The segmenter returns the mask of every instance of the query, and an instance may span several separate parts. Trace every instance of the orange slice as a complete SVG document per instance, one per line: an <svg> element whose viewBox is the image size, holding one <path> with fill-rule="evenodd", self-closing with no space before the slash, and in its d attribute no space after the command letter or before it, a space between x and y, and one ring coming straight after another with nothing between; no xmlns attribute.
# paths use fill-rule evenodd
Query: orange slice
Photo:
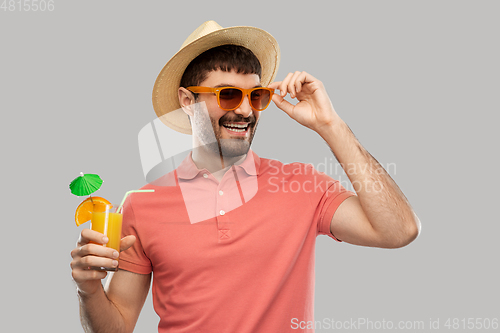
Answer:
<svg viewBox="0 0 500 333"><path fill-rule="evenodd" d="M89 197L80 203L76 210L75 215L75 220L77 227L84 223L88 221L92 218L92 211L100 212L104 212L106 208L106 205L110 205L109 201L101 197Z"/></svg>

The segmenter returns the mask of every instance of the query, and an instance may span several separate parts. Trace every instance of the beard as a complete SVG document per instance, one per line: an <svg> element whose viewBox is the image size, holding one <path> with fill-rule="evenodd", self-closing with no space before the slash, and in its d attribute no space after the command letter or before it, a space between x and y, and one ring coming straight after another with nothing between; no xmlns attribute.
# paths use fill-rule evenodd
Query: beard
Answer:
<svg viewBox="0 0 500 333"><path fill-rule="evenodd" d="M204 148L213 153L225 157L237 157L247 154L249 150L257 127L258 121L253 113L247 118L229 111L219 119L215 119L209 116L208 112L205 105L201 106L202 103L195 103L193 125L196 129L196 132L200 142ZM248 122L249 137L235 138L222 138L223 122Z"/></svg>

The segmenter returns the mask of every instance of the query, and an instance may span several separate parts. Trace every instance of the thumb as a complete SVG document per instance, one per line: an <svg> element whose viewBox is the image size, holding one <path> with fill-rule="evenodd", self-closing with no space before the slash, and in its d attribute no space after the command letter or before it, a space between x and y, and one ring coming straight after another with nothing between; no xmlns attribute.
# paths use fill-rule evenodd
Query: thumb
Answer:
<svg viewBox="0 0 500 333"><path fill-rule="evenodd" d="M272 96L272 100L278 108L282 110L290 116L295 106L289 102L284 99L285 98L277 94L275 94Z"/></svg>
<svg viewBox="0 0 500 333"><path fill-rule="evenodd" d="M136 237L132 235L130 235L121 239L120 246L120 252L123 251L127 250L129 248L135 243L136 239Z"/></svg>

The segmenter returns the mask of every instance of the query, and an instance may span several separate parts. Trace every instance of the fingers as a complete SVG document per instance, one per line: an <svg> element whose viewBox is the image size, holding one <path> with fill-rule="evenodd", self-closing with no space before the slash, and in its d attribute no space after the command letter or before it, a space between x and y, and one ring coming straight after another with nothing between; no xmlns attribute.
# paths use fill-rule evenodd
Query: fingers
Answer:
<svg viewBox="0 0 500 333"><path fill-rule="evenodd" d="M111 248L106 247L96 244L87 244L80 247L75 248L71 253L72 258L75 259L82 258L88 256L96 256L115 259L118 258L119 255L117 251Z"/></svg>
<svg viewBox="0 0 500 333"><path fill-rule="evenodd" d="M268 86L268 88L275 89L279 89L279 85L280 85L282 81L277 81L270 83Z"/></svg>
<svg viewBox="0 0 500 333"><path fill-rule="evenodd" d="M104 247L100 245L94 244L87 244L80 247L75 248L71 253L73 259L70 265L72 269L89 269L93 267L104 267L113 268L118 265L118 261L119 253L115 250L111 248Z"/></svg>
<svg viewBox="0 0 500 333"><path fill-rule="evenodd" d="M77 243L77 246L71 253L72 258L83 257L90 255L106 257L115 259L118 258L119 254L116 250L107 247L101 246L105 244L110 240L107 237L100 233L89 229L84 229L81 233L80 237ZM132 246L136 240L136 236L130 235L121 239L120 244L120 252L126 250Z"/></svg>
<svg viewBox="0 0 500 333"><path fill-rule="evenodd" d="M291 97L294 98L296 97L297 93L299 93L301 90L303 82L302 81L305 77L304 72L300 72L296 71L292 76L292 77L289 83L288 87L287 87Z"/></svg>
<svg viewBox="0 0 500 333"><path fill-rule="evenodd" d="M287 93L288 92L287 87L293 75L293 73L289 73L281 83L278 89L280 90L280 95L283 97L285 97Z"/></svg>
<svg viewBox="0 0 500 333"><path fill-rule="evenodd" d="M86 256L75 260L73 260L70 265L73 270L77 269L84 270L88 270L102 268L100 267L111 269L118 267L118 261L111 259L102 257L94 256Z"/></svg>
<svg viewBox="0 0 500 333"><path fill-rule="evenodd" d="M312 82L316 79L309 74L305 72L296 71L296 72L288 74L283 81L271 83L268 87L274 89L280 89L280 97L285 97L287 93L290 94L290 97L295 98L297 97L297 94L303 91L303 86L308 83Z"/></svg>
<svg viewBox="0 0 500 333"><path fill-rule="evenodd" d="M94 242L100 244L106 244L109 240L106 236L101 233L98 232L90 229L83 229L77 242L77 247L81 247L82 246L91 243L89 242Z"/></svg>
<svg viewBox="0 0 500 333"><path fill-rule="evenodd" d="M101 233L88 229L83 229L78 240L76 248L71 251L71 256L73 259L70 264L72 269L75 281L79 282L87 278L91 279L100 279L105 277L107 275L85 272L81 271L87 271L97 267L116 268L118 265L119 252L113 249L101 245L108 243L109 240ZM130 247L135 241L135 236L124 237L126 248Z"/></svg>

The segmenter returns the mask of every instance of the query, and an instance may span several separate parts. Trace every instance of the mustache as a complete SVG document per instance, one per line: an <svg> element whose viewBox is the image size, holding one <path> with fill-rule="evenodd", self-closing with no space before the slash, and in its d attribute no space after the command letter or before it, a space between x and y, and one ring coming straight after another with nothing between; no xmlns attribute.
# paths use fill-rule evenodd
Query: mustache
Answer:
<svg viewBox="0 0 500 333"><path fill-rule="evenodd" d="M251 124L255 124L256 122L256 118L253 114L253 113L248 117L244 117L240 115L232 115L228 113L219 119L219 125L221 125L225 122L247 122Z"/></svg>

